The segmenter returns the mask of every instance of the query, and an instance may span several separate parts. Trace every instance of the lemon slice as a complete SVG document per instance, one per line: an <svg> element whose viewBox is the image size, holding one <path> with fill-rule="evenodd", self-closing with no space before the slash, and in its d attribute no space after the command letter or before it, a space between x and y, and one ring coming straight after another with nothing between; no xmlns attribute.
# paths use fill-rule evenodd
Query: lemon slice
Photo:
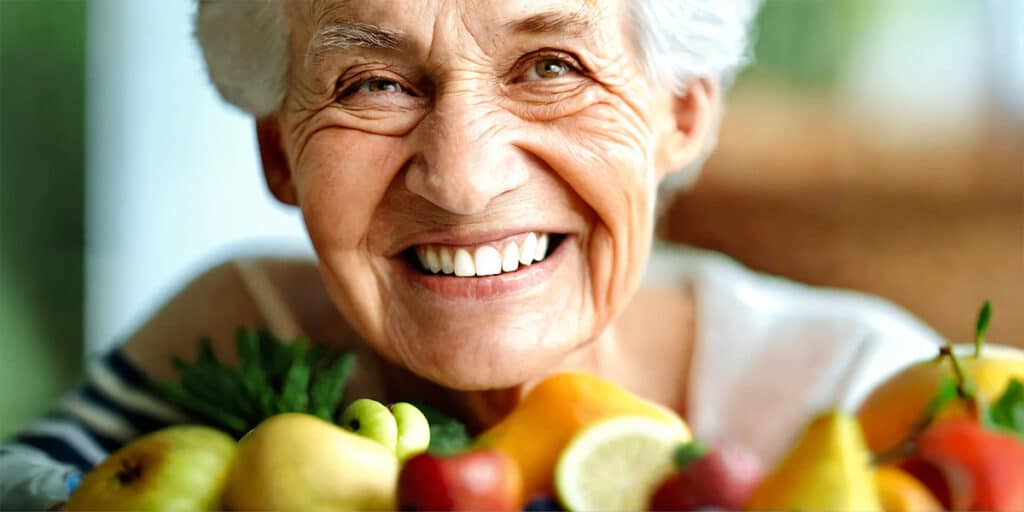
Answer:
<svg viewBox="0 0 1024 512"><path fill-rule="evenodd" d="M555 486L560 499L570 512L646 510L650 497L660 483L674 471L672 456L675 449L690 438L686 431L651 418L636 416L622 416L595 423L579 432L569 443L560 456L555 471Z"/></svg>

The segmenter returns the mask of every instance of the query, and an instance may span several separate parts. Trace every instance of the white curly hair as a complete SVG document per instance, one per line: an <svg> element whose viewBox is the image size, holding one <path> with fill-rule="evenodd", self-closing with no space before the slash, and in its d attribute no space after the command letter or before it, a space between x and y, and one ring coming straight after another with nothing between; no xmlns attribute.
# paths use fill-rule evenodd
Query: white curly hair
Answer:
<svg viewBox="0 0 1024 512"><path fill-rule="evenodd" d="M694 79L707 78L726 88L739 70L752 59L750 28L763 0L629 0L633 29L633 37L644 68L651 79L668 84L676 94L682 94ZM210 79L227 102L256 117L263 117L275 111L285 96L289 63L288 28L283 8L287 0L200 0L195 23L195 34L202 49ZM662 187L662 193L670 193L694 180L696 172L676 172ZM700 160L690 167L696 171L716 142L711 136Z"/></svg>

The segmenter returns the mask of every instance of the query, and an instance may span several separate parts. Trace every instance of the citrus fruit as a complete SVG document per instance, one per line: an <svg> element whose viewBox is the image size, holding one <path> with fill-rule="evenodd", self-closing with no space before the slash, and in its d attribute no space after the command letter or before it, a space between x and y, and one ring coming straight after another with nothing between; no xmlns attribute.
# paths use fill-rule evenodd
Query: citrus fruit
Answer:
<svg viewBox="0 0 1024 512"><path fill-rule="evenodd" d="M580 431L568 444L558 460L555 472L555 487L561 502L571 511L614 510L645 510L656 487L675 470L673 459L674 450L689 437L661 421L641 416L622 416L597 422Z"/></svg>
<svg viewBox="0 0 1024 512"><path fill-rule="evenodd" d="M923 416L928 405L936 395L943 380L954 376L950 361L946 357L930 359L913 364L898 372L873 390L860 406L857 414L869 448L876 453L890 449L908 437L914 426ZM996 399L1005 389L1010 380L1014 378L1024 380L1024 350L1014 347L986 344L982 347L980 355L976 356L972 345L955 345L953 350L962 365L965 374L975 387L977 394L989 403ZM964 416L968 412L962 401L954 401L939 415L940 420Z"/></svg>
<svg viewBox="0 0 1024 512"><path fill-rule="evenodd" d="M510 455L519 466L524 482L524 490L528 496L551 491L553 471L559 456L566 444L580 429L602 419L626 415L645 416L669 426L687 441L691 434L682 419L672 411L658 404L648 401L609 381L585 373L560 373L545 379L532 389L506 418L482 434L473 445L478 449L497 449Z"/></svg>
<svg viewBox="0 0 1024 512"><path fill-rule="evenodd" d="M942 510L942 506L925 485L909 474L894 466L882 466L875 471L875 482L883 510L890 512L934 512Z"/></svg>

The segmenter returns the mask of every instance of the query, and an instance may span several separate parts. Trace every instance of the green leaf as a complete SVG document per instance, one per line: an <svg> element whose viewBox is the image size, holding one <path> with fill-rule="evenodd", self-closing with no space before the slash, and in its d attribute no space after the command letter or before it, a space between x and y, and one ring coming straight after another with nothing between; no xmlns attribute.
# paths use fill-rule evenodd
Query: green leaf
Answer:
<svg viewBox="0 0 1024 512"><path fill-rule="evenodd" d="M984 343L984 338L988 328L991 316L991 302L987 299L979 312L976 326L974 343L975 349L975 357L979 357Z"/></svg>
<svg viewBox="0 0 1024 512"><path fill-rule="evenodd" d="M347 354L327 360L328 351L324 346L311 345L308 339L300 338L291 344L283 342L264 331L254 331L239 328L235 334L239 364L230 366L218 360L209 337L198 340L196 361L191 364L177 357L172 361L180 376L179 382L150 382L156 392L165 399L200 418L240 436L246 433L265 419L280 412L322 413L329 417L336 409L355 358ZM318 378L313 381L314 372Z"/></svg>
<svg viewBox="0 0 1024 512"><path fill-rule="evenodd" d="M159 395L176 406L205 418L209 422L241 438L249 429L249 425L244 419L229 413L209 402L190 394L186 388L180 384L168 382L156 382L152 385Z"/></svg>
<svg viewBox="0 0 1024 512"><path fill-rule="evenodd" d="M346 353L337 357L329 364L318 371L310 388L311 411L315 415L329 422L333 422L349 376L355 363L355 357L350 353Z"/></svg>
<svg viewBox="0 0 1024 512"><path fill-rule="evenodd" d="M437 409L419 401L409 401L422 412L427 419L430 426L430 439L428 452L439 455L453 455L467 450L472 442L472 438L468 433L464 423L444 413Z"/></svg>
<svg viewBox="0 0 1024 512"><path fill-rule="evenodd" d="M991 428L1006 430L1024 438L1024 384L1021 380L1014 378L1008 382L1006 388L998 399L989 407L985 416L985 424Z"/></svg>
<svg viewBox="0 0 1024 512"><path fill-rule="evenodd" d="M936 418L941 411L951 402L959 398L959 394L956 380L951 377L946 377L940 383L939 388L932 400L926 405L925 414L928 422Z"/></svg>
<svg viewBox="0 0 1024 512"><path fill-rule="evenodd" d="M271 387L264 369L260 339L255 332L240 328L236 332L236 345L239 358L239 370L242 382L247 394L247 399L253 404L254 414L250 419L252 423L257 423L273 414L276 401L276 394Z"/></svg>
<svg viewBox="0 0 1024 512"><path fill-rule="evenodd" d="M673 454L673 460L677 468L682 469L704 456L708 451L707 447L698 441L693 441L680 445Z"/></svg>
<svg viewBox="0 0 1024 512"><path fill-rule="evenodd" d="M290 363L281 385L281 390L277 405L277 413L294 412L306 412L309 400L308 391L312 368L307 358L308 342L307 338L299 338L290 345Z"/></svg>

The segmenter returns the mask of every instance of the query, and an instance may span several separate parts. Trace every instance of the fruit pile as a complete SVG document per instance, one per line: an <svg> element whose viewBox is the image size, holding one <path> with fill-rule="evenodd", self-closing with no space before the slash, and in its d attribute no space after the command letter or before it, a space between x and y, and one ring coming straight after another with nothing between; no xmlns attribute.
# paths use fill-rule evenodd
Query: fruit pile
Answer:
<svg viewBox="0 0 1024 512"><path fill-rule="evenodd" d="M246 333L239 368L226 368L204 351L195 365L182 365L182 385L169 391L196 413L213 408L202 381L249 391L250 404L214 411L221 429L203 426L176 426L149 434L117 451L86 476L65 507L69 510L442 510L785 510L971 510L1024 511L1024 351L983 343L989 312L987 304L979 318L975 345L943 347L935 358L908 367L874 389L855 414L829 410L814 418L776 466L766 470L756 456L733 444L706 446L693 439L684 421L672 412L592 375L569 373L551 376L534 387L505 419L471 440L459 423L425 406L357 399L342 410L338 404L351 361L343 356L322 363L301 347L275 347ZM269 354L280 360L275 370L257 374L253 362ZM306 390L314 399L296 398L296 390ZM244 433L237 443L226 431ZM260 419L260 404L270 415Z"/></svg>

